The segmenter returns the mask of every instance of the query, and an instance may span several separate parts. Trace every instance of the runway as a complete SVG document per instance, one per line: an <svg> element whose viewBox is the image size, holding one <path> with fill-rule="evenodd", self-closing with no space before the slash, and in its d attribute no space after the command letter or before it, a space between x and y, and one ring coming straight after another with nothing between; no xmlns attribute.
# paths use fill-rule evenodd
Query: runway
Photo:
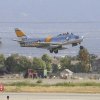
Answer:
<svg viewBox="0 0 100 100"><path fill-rule="evenodd" d="M7 96L11 97L8 99L10 100L100 100L100 94L77 94L71 93L73 94L63 93L0 93L0 100L7 100Z"/></svg>

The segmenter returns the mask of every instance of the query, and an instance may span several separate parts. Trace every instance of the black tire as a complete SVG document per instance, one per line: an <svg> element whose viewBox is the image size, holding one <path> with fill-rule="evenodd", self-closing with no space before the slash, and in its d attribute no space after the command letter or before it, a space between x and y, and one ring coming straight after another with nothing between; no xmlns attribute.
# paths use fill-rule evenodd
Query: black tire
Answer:
<svg viewBox="0 0 100 100"><path fill-rule="evenodd" d="M84 47L82 46L80 46L80 50L84 49Z"/></svg>
<svg viewBox="0 0 100 100"><path fill-rule="evenodd" d="M53 52L52 48L50 51L49 49L50 53L54 53Z"/></svg>
<svg viewBox="0 0 100 100"><path fill-rule="evenodd" d="M54 53L57 54L58 53L58 49L54 50Z"/></svg>

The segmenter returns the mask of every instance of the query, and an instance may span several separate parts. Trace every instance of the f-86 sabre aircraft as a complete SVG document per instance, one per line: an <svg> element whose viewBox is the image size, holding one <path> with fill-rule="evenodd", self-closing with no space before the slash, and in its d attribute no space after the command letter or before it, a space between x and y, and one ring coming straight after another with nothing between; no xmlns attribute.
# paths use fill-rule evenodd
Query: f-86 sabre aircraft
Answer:
<svg viewBox="0 0 100 100"><path fill-rule="evenodd" d="M25 35L26 34L19 29L17 28L16 27L15 32L16 34L19 39L14 41L18 41L21 47L31 47L42 48L46 49L50 51L50 53L54 53L52 52L57 53L58 53L58 50L68 49L67 48L63 46L70 45L71 43L72 47L75 46L77 46L79 44L83 41L83 36L81 37L77 35L72 34L74 33L70 33L66 32L68 33L59 34L58 36L52 37L49 36L45 38L29 38Z"/></svg>

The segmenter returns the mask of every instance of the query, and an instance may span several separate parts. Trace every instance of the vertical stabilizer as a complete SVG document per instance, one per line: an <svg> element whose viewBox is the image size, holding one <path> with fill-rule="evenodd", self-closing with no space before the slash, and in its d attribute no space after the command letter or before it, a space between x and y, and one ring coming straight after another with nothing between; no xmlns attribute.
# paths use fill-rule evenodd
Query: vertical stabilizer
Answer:
<svg viewBox="0 0 100 100"><path fill-rule="evenodd" d="M15 31L16 34L20 41L26 40L27 38L27 37L24 32L23 33L20 29L16 28Z"/></svg>
<svg viewBox="0 0 100 100"><path fill-rule="evenodd" d="M17 36L17 37L21 37L26 36L25 33L20 30L21 29L16 28L15 31L15 32Z"/></svg>

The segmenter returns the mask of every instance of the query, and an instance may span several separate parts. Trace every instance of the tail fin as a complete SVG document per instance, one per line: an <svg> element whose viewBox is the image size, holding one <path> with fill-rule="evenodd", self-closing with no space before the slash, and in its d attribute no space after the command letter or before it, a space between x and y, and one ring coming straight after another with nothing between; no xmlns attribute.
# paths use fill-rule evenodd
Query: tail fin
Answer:
<svg viewBox="0 0 100 100"><path fill-rule="evenodd" d="M20 29L16 28L15 31L16 34L19 39L18 41L20 42L23 41L27 40L27 37L24 32L23 33Z"/></svg>
<svg viewBox="0 0 100 100"><path fill-rule="evenodd" d="M24 32L23 33L20 29L16 28L15 31L16 34L19 39L17 40L20 44L20 46L24 47L25 45L24 41L27 40L27 37ZM16 41L16 40L15 39L15 41Z"/></svg>
<svg viewBox="0 0 100 100"><path fill-rule="evenodd" d="M17 37L21 37L26 36L25 33L20 30L21 29L16 28L15 31L15 32L17 36Z"/></svg>

